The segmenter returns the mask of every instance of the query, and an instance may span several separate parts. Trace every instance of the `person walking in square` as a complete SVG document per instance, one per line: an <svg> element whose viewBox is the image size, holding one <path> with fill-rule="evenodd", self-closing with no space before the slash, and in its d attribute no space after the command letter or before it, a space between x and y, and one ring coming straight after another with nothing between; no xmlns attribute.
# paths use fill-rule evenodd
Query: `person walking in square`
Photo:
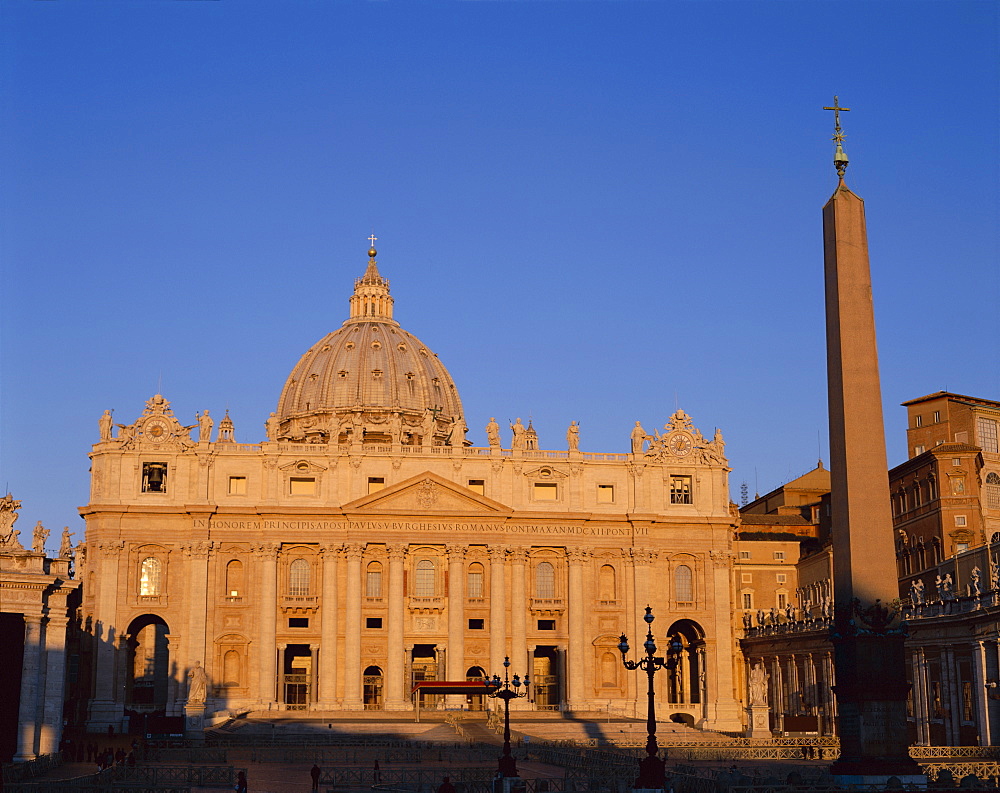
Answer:
<svg viewBox="0 0 1000 793"><path fill-rule="evenodd" d="M318 791L319 787L319 781L321 773L321 769L314 763L310 771L310 774L312 782L312 786L311 790Z"/></svg>

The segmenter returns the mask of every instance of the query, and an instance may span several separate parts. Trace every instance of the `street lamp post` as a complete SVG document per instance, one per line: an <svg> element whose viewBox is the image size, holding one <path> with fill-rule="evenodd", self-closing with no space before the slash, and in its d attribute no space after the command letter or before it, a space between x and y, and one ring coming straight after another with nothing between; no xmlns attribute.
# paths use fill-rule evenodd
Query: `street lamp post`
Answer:
<svg viewBox="0 0 1000 793"><path fill-rule="evenodd" d="M670 649L671 660L655 656L657 649L652 633L651 625L654 620L651 607L647 605L643 619L648 626L646 641L643 645L647 655L637 661L627 661L626 656L630 649L626 635L621 635L618 648L622 655L623 664L627 670L641 669L646 672L648 681L647 694L647 739L646 748L647 756L639 762L639 775L633 787L645 789L663 789L665 785L664 763L658 756L658 747L656 739L655 699L654 688L654 675L657 670L670 667L676 649L671 641Z"/></svg>
<svg viewBox="0 0 1000 793"><path fill-rule="evenodd" d="M504 668L504 677L502 682L498 674L494 674L492 680L487 680L486 684L495 690L488 693L489 697L502 700L504 704L504 733L503 754L499 757L498 771L502 777L518 777L515 759L511 753L509 707L512 699L527 697L530 681L528 675L524 676L523 681L524 691L519 691L522 683L519 675L515 673L512 680L508 678L508 672L510 665L509 657L505 657L503 664Z"/></svg>

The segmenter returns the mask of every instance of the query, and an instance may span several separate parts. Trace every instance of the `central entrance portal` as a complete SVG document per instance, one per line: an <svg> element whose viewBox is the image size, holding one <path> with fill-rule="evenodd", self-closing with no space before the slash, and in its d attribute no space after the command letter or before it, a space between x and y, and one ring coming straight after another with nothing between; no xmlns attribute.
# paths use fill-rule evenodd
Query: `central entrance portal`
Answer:
<svg viewBox="0 0 1000 793"><path fill-rule="evenodd" d="M313 662L310 645L294 644L289 644L285 650L284 655L283 673L284 687L284 702L287 710L306 710L311 701L312 687Z"/></svg>
<svg viewBox="0 0 1000 793"><path fill-rule="evenodd" d="M443 675L439 675L439 663L435 644L416 644L413 648L411 658L411 689L419 682L443 680ZM436 708L439 701L443 701L443 696L418 691L419 700L417 704L420 709Z"/></svg>
<svg viewBox="0 0 1000 793"><path fill-rule="evenodd" d="M532 681L533 699L536 710L560 710L560 675L559 652L557 647L540 645L535 648L533 656Z"/></svg>

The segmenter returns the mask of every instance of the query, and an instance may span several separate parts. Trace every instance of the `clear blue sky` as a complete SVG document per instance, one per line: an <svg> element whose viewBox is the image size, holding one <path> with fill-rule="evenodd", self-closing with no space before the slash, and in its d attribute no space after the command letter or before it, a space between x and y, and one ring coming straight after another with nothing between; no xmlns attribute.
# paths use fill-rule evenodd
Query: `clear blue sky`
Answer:
<svg viewBox="0 0 1000 793"><path fill-rule="evenodd" d="M239 441L256 442L292 366L313 342L341 323L374 226L382 273L391 279L398 320L439 355L456 380L477 445L488 418L533 417L544 448L563 448L567 423L579 420L584 451L625 451L633 421L660 428L679 404L707 435L718 425L725 432L734 500L743 479L761 493L812 467L827 448L820 208L835 186L829 105L836 93L844 104L850 184L867 202L890 464L905 459L903 400L941 389L998 399L998 5L994 2L336 2L4 0L0 5L2 341L1 483L22 501L22 532L40 518L57 536L62 525L83 531L75 509L88 498L88 453L104 408L130 423L159 387L186 424L198 410L231 411Z"/></svg>

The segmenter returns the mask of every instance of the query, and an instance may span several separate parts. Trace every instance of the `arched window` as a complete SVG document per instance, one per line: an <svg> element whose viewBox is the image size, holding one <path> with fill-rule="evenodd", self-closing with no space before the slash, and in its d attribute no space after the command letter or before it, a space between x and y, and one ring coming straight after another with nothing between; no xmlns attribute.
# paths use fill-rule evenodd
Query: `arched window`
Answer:
<svg viewBox="0 0 1000 793"><path fill-rule="evenodd" d="M299 558L292 562L289 569L289 596L308 596L310 593L310 565L305 559Z"/></svg>
<svg viewBox="0 0 1000 793"><path fill-rule="evenodd" d="M436 595L436 581L435 566L433 561L428 559L424 559L417 562L416 571L414 593L416 597L430 597Z"/></svg>
<svg viewBox="0 0 1000 793"><path fill-rule="evenodd" d="M1000 476L995 472L989 472L986 476L985 480L986 500L986 506L990 509L1000 509Z"/></svg>
<svg viewBox="0 0 1000 793"><path fill-rule="evenodd" d="M555 598L555 578L553 565L548 562L540 562L536 568L536 597L541 598Z"/></svg>
<svg viewBox="0 0 1000 793"><path fill-rule="evenodd" d="M675 598L677 602L694 602L693 589L693 577L691 568L686 565L679 565L675 570Z"/></svg>
<svg viewBox="0 0 1000 793"><path fill-rule="evenodd" d="M162 566L160 560L154 557L147 557L142 561L140 571L139 592L140 596L156 596L161 594Z"/></svg>
<svg viewBox="0 0 1000 793"><path fill-rule="evenodd" d="M232 560L227 564L226 571L226 595L230 597L238 597L243 593L244 589L243 566L242 562L238 560Z"/></svg>
<svg viewBox="0 0 1000 793"><path fill-rule="evenodd" d="M223 666L224 670L223 681L223 686L235 687L240 685L240 654L235 650L230 650L225 653Z"/></svg>
<svg viewBox="0 0 1000 793"><path fill-rule="evenodd" d="M616 578L614 566L608 565L604 565L600 568L599 575L599 599L603 601L612 601L616 600Z"/></svg>
<svg viewBox="0 0 1000 793"><path fill-rule="evenodd" d="M471 598L483 598L483 579L484 573L483 566L479 563L474 563L469 566L467 581L467 588L466 597Z"/></svg>
<svg viewBox="0 0 1000 793"><path fill-rule="evenodd" d="M382 565L378 562L373 561L367 566L366 585L366 596L372 598L378 598L382 597Z"/></svg>

